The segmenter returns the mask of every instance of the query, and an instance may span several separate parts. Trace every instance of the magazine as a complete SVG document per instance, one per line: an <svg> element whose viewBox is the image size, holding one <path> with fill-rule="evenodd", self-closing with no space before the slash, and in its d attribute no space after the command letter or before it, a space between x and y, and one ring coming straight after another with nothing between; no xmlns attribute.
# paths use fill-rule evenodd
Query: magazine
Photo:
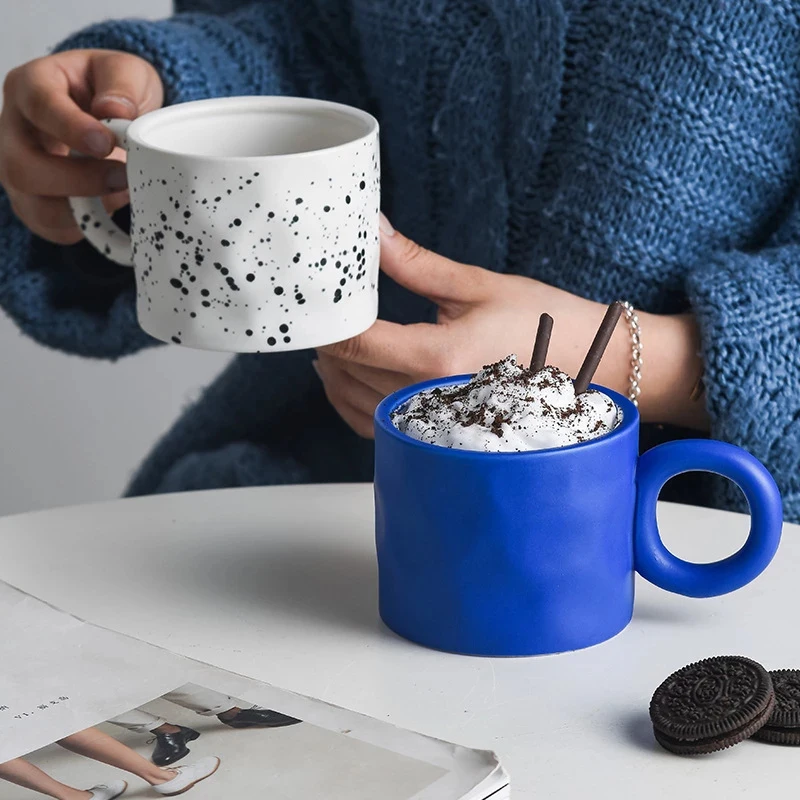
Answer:
<svg viewBox="0 0 800 800"><path fill-rule="evenodd" d="M103 800L171 796L187 792L195 800L261 796L273 800L479 800L508 798L508 779L494 754L447 743L174 654L144 642L82 621L4 583L0 585L0 800L26 800L48 796L66 800Z"/></svg>

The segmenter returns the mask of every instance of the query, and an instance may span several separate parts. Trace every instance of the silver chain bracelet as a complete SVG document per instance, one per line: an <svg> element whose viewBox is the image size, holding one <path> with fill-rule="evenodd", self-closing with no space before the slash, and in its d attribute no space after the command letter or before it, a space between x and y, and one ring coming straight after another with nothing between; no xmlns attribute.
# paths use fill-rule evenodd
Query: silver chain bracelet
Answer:
<svg viewBox="0 0 800 800"><path fill-rule="evenodd" d="M638 399L641 393L642 346L641 337L641 330L637 313L632 304L626 301L620 301L630 330L632 345L630 382L629 400L638 408Z"/></svg>

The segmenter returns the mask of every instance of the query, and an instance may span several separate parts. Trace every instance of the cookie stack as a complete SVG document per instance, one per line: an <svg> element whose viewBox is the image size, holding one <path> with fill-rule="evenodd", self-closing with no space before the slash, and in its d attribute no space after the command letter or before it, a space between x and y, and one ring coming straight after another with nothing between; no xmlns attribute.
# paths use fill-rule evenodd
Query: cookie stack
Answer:
<svg viewBox="0 0 800 800"><path fill-rule="evenodd" d="M669 676L656 690L650 703L650 714L656 739L666 750L679 755L706 754L730 747L750 738L776 744L800 746L800 670L781 670L769 672L760 664L748 658L739 656L717 656L688 665Z"/></svg>

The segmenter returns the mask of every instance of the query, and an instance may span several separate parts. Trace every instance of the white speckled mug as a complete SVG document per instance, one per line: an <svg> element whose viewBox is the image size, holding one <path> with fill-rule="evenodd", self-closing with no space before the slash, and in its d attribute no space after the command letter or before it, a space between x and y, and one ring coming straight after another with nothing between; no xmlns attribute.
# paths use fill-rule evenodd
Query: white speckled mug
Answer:
<svg viewBox="0 0 800 800"><path fill-rule="evenodd" d="M205 100L167 107L135 119L105 121L127 153L127 171L131 201L131 237L114 224L98 198L71 198L71 207L87 239L114 262L135 267L138 319L144 330L160 340L203 349L237 352L263 352L312 348L354 336L370 327L376 318L379 257L380 164L377 120L361 110L329 102L289 97L244 97Z"/></svg>

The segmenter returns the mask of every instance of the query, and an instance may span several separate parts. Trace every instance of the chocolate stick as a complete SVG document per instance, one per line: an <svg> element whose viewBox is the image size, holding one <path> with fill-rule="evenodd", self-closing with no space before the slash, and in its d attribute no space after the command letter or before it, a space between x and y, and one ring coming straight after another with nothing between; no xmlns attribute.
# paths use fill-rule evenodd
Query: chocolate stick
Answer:
<svg viewBox="0 0 800 800"><path fill-rule="evenodd" d="M553 319L548 313L542 313L540 318L529 369L532 372L537 372L544 368L546 360L553 324Z"/></svg>
<svg viewBox="0 0 800 800"><path fill-rule="evenodd" d="M577 396L587 390L623 311L621 303L617 301L610 305L593 341L577 376L574 381L574 389Z"/></svg>

